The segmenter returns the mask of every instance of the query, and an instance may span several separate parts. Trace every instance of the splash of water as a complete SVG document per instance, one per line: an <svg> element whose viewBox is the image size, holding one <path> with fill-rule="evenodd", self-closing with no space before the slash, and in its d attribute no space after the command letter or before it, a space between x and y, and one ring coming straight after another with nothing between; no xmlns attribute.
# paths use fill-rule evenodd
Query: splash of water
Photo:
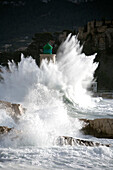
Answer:
<svg viewBox="0 0 113 170"><path fill-rule="evenodd" d="M68 116L66 106L63 100L63 96L66 96L73 104L76 103L81 106L88 106L92 104L92 99L88 93L87 89L91 84L93 80L93 75L96 68L98 64L94 63L95 55L89 56L88 57L82 53L82 48L76 36L69 35L66 40L59 48L57 55L57 61L55 65L51 62L48 64L46 60L42 61L40 68L36 65L35 61L32 57L24 58L23 54L21 57L21 62L17 65L13 62L8 62L9 68L8 72L6 68L2 67L2 71L1 76L3 77L3 81L0 84L1 93L0 94L0 99L12 102L20 103L27 108L26 114L22 116L19 122L15 127L18 130L23 132L18 135L20 136L16 142L24 144L43 145L51 144L56 136L68 135L70 136L77 135L79 130L81 126L78 120L73 120Z"/></svg>
<svg viewBox="0 0 113 170"><path fill-rule="evenodd" d="M92 99L89 94L87 90L90 86L94 80L93 76L98 64L93 62L95 58L96 54L90 56L86 56L82 51L82 47L76 36L71 37L71 33L67 38L66 41L61 44L58 50L57 55L57 63L55 64L54 65L51 61L48 65L46 60L43 60L40 68L36 65L35 60L32 59L32 57L26 58L24 58L23 54L21 57L21 62L20 62L17 67L16 64L12 61L13 62L8 62L9 68L9 72L5 69L7 68L2 68L3 73L1 73L2 77L3 77L4 81L0 86L1 91L0 95L0 99L14 102L18 102L20 103L25 101L24 97L25 98L27 94L32 90L30 89L35 89L37 84L42 84L46 86L50 89L52 89L60 91L64 93L68 99L69 99L73 102L76 103L81 106L91 106Z"/></svg>
<svg viewBox="0 0 113 170"><path fill-rule="evenodd" d="M85 107L92 106L92 104L94 104L91 97L90 98L90 94L87 89L90 87L94 80L94 73L98 65L98 63L95 63L93 62L95 58L96 54L90 56L86 56L83 52L82 54L82 46L80 46L80 43L75 35L71 37L71 33L67 38L65 42L60 45L57 55L58 61L58 65L59 69L62 73L63 77L63 79L66 85L65 94L69 99L75 103L78 103L80 107L81 106Z"/></svg>

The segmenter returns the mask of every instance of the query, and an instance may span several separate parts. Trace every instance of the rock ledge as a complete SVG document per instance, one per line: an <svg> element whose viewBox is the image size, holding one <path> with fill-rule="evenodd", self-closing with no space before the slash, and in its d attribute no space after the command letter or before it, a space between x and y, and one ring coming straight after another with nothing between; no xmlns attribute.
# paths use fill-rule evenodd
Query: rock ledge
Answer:
<svg viewBox="0 0 113 170"><path fill-rule="evenodd" d="M100 138L109 138L113 139L113 119L105 118L101 119L97 119L91 120L83 119L79 119L84 122L84 127L81 129L84 134L86 135L90 135Z"/></svg>

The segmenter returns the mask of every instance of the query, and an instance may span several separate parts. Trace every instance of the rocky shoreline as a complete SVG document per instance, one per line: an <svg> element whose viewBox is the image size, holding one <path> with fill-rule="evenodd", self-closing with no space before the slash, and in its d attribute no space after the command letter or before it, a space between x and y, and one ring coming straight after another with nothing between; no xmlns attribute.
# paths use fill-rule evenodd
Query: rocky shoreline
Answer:
<svg viewBox="0 0 113 170"><path fill-rule="evenodd" d="M103 118L101 119L96 119L92 120L84 119L79 119L83 124L81 131L84 135L90 135L99 138L108 138L113 139L113 119ZM107 144L95 143L96 142L81 139L77 139L72 137L66 136L59 136L57 140L57 142L58 140L60 145L76 145L93 146L105 146L109 147L111 145ZM15 104L8 102L4 101L0 101L0 109L5 109L8 114L13 118L16 123L21 115L25 113L25 108L24 108L19 104ZM0 141L3 134L6 135L11 132L11 131L15 129L12 127L0 126Z"/></svg>
<svg viewBox="0 0 113 170"><path fill-rule="evenodd" d="M97 142L87 140L72 138L74 137L64 136L59 136L56 140L57 145L62 146L68 145L73 146L77 146L77 145L93 147L95 146L99 147L97 146L104 146L109 147L112 145L108 144L104 144ZM0 126L0 140L2 140L2 136L3 138L5 134L6 135L12 131L13 130L15 129L13 128L9 128L5 126ZM18 135L17 131L15 131L15 133L16 137L15 138L16 138L18 138L19 133ZM12 139L12 140L14 139L14 136Z"/></svg>

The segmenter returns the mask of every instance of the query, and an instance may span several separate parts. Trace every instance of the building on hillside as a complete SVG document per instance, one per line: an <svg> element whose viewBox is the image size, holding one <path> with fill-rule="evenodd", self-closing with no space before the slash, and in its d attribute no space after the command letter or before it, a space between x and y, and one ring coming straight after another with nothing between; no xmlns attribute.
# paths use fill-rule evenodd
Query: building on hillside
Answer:
<svg viewBox="0 0 113 170"><path fill-rule="evenodd" d="M89 38L91 38L92 39L94 43L94 47L100 49L98 50L103 51L105 50L107 45L106 43L108 43L109 47L111 43L111 36L113 35L111 35L113 31L113 20L109 21L105 21L104 19L101 21L96 21L96 20L89 22L88 23L85 27L80 27L78 30L79 36L78 36L80 40L85 41Z"/></svg>
<svg viewBox="0 0 113 170"><path fill-rule="evenodd" d="M80 36L83 36L84 33L84 36L87 36L87 34L92 33L95 31L99 32L100 33L104 32L107 28L108 26L112 28L113 28L113 20L109 21L107 21L103 19L102 21L96 21L96 20L88 22L86 26L82 27L79 27L78 32Z"/></svg>

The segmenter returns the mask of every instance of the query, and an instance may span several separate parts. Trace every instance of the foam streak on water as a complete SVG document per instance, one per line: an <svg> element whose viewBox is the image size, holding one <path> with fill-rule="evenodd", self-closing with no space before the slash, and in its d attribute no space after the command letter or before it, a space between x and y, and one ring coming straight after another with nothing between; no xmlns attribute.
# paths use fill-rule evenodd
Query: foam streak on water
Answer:
<svg viewBox="0 0 113 170"><path fill-rule="evenodd" d="M107 102L100 101L101 103L96 104L90 94L87 90L94 80L93 76L98 64L94 62L95 55L87 56L82 52L82 48L76 36L69 35L64 43L58 48L56 65L51 62L48 64L46 60L42 61L40 68L36 65L35 60L31 57L25 58L22 54L20 64L19 62L17 67L13 61L8 63L9 67L9 71L3 66L1 75L3 79L0 83L0 100L4 100L10 102L23 104L21 105L26 108L26 112L22 115L17 124L5 111L0 109L0 125L10 127L14 127L14 131L3 137L0 141L0 169L16 169L15 164L18 165L18 169L25 169L26 167L29 169L37 168L42 169L74 169L76 165L77 169L94 168L100 169L103 167L112 167L111 159L113 155L113 151L111 148L106 151L106 147L92 148L83 147L55 146L57 145L56 141L59 136L72 136L78 138L85 138L90 139L90 137L82 135L80 131L82 125L78 118L83 116L87 118L94 114L96 118L98 112L102 116L100 112ZM112 103L108 102L110 110L109 112L112 117ZM104 116L108 114L106 110ZM98 139L92 138L93 141ZM100 157L104 160L103 161L99 159ZM95 156L96 161L93 160Z"/></svg>

